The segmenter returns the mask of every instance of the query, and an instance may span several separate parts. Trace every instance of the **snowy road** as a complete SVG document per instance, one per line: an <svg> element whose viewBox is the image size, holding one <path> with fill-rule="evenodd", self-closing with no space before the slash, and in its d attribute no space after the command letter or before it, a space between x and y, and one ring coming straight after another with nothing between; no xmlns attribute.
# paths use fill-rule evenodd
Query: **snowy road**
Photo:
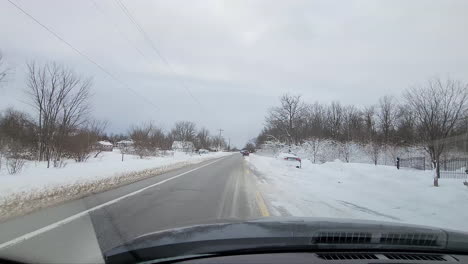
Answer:
<svg viewBox="0 0 468 264"><path fill-rule="evenodd" d="M38 254L44 254L53 247L70 248L77 245L88 252L95 252L95 256L89 255L90 261L99 256L99 249L106 250L138 236L151 232L175 227L232 220L241 220L268 216L268 211L256 187L255 180L242 157L237 154L190 166L119 188L47 209L0 224L1 235L0 239L0 257L11 256L25 257L24 250ZM61 253L68 258L73 255L83 258L81 250L70 252L66 250ZM95 249L90 251L90 246ZM22 254L17 253L23 250Z"/></svg>

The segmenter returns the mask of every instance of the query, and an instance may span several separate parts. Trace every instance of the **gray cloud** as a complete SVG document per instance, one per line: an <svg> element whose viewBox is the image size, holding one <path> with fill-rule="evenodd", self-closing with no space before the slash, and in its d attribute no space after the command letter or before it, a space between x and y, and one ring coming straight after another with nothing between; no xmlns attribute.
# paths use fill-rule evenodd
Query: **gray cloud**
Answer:
<svg viewBox="0 0 468 264"><path fill-rule="evenodd" d="M192 120L213 130L220 128L239 146L257 134L262 126L265 112L283 92L300 93L308 100L326 102L334 100L361 105L374 103L383 94L398 94L407 87L435 75L449 75L463 80L468 69L468 36L465 31L468 26L468 1L226 1L124 1L125 5L138 20L160 51L176 71L175 75L156 54L113 0L95 0L100 10L90 1L49 1L17 0L19 4L38 19L158 106L158 111L125 89L53 37L5 1L0 2L0 48L15 71L14 78L0 89L0 108L10 105L24 109L24 63L29 60L47 61L54 60L74 68L80 73L94 77L94 111L97 117L109 120L113 131L124 131L129 125L152 119L168 129L175 120ZM193 101L181 83L188 87L203 107Z"/></svg>

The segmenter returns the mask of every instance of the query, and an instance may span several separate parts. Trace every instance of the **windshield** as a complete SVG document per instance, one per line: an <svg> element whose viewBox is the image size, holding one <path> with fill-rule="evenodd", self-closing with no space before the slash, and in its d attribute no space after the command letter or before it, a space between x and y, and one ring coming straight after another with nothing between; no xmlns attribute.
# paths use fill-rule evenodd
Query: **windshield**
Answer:
<svg viewBox="0 0 468 264"><path fill-rule="evenodd" d="M85 251L89 257L78 262L93 262L96 256L151 233L199 225L237 223L259 219L328 218L343 221L365 220L422 226L468 232L468 75L468 16L468 2L452 0L444 1L147 1L111 0L61 1L5 0L0 2L0 138L0 258L32 262L40 258L27 258L34 252L44 258L56 254L65 257ZM46 248L61 244L64 250L51 254Z"/></svg>

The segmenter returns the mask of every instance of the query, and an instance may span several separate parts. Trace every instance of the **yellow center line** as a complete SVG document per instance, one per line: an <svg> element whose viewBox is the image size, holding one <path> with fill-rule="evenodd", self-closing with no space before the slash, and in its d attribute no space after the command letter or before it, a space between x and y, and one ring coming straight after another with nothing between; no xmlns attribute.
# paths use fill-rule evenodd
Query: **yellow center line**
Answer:
<svg viewBox="0 0 468 264"><path fill-rule="evenodd" d="M270 216L269 210L268 209L263 198L262 194L257 189L256 193L255 198L259 209L262 217L266 217ZM244 165L244 174L247 175L251 174L249 167Z"/></svg>
<svg viewBox="0 0 468 264"><path fill-rule="evenodd" d="M256 193L256 199L260 212L263 217L267 217L271 215L270 214L262 196L260 192L258 190Z"/></svg>

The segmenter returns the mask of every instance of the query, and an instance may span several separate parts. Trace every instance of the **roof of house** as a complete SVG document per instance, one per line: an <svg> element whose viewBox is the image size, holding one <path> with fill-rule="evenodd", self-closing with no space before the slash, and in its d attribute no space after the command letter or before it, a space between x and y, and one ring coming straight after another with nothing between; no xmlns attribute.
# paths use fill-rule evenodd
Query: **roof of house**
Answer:
<svg viewBox="0 0 468 264"><path fill-rule="evenodd" d="M133 144L134 143L133 140L120 140L122 141L118 141L117 144Z"/></svg>
<svg viewBox="0 0 468 264"><path fill-rule="evenodd" d="M113 146L113 144L107 141L98 141L97 143L104 146Z"/></svg>

